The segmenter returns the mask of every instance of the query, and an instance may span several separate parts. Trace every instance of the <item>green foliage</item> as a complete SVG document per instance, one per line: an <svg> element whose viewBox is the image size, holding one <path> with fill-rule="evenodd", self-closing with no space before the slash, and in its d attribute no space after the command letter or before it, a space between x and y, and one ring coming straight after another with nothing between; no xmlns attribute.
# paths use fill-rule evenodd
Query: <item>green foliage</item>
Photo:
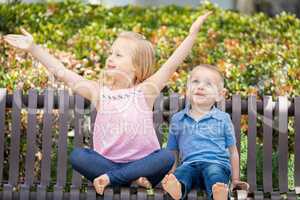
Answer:
<svg viewBox="0 0 300 200"><path fill-rule="evenodd" d="M164 62L185 37L192 22L198 15L212 9L214 13L207 21L199 34L198 41L195 45L190 56L170 81L169 90L184 93L185 82L188 69L201 63L216 64L224 73L229 94L238 93L244 96L251 94L256 94L260 96L267 94L275 96L287 94L291 96L299 95L300 88L299 79L300 72L299 65L300 21L293 15L282 13L274 18L270 18L261 13L250 16L223 10L208 3L194 9L187 7L183 8L171 6L161 8L117 7L108 9L101 6L88 5L72 1L68 1L60 3L38 4L26 4L0 5L0 30L1 34L12 33L18 33L21 25L32 32L37 43L45 44L52 52L59 56L65 52L69 52L66 60L76 60L77 68L70 62L65 65L89 79L96 79L104 63L109 47L112 42L121 31L130 30L142 33L156 46L157 54L157 68ZM1 45L0 65L4 67L0 73L0 86L13 89L20 81L21 69L31 69L31 58L26 54L21 56L21 60L15 61L15 51L5 45ZM42 88L47 86L47 77L44 73L39 80L22 73L26 81L24 90L34 86ZM20 64L23 58L28 62Z"/></svg>

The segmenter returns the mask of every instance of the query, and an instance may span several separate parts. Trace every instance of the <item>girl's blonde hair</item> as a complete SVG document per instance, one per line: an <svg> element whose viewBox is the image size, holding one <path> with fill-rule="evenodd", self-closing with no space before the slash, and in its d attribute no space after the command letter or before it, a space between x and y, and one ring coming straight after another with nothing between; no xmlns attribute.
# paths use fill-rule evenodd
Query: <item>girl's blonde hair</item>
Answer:
<svg viewBox="0 0 300 200"><path fill-rule="evenodd" d="M131 40L134 47L133 51L132 60L134 66L136 71L135 75L136 75L135 85L142 82L149 77L154 73L155 59L155 51L150 41L146 40L146 38L142 35L138 33L132 32L123 32L119 34L118 38L122 38L126 39Z"/></svg>

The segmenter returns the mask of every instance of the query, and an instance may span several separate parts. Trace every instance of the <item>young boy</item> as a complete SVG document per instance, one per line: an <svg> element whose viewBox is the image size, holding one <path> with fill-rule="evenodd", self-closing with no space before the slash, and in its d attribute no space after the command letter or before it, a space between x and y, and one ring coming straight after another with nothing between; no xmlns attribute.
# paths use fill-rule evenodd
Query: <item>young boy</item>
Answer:
<svg viewBox="0 0 300 200"><path fill-rule="evenodd" d="M214 106L215 102L221 100L224 96L225 92L224 85L224 80L221 74L215 66L209 65L199 65L193 69L188 80L187 91L186 95L189 105L183 110L177 113L172 117L167 147L167 149L175 151L177 161L180 153L181 165L176 169L176 161L170 173L162 180L162 185L165 191L174 199L184 199L192 188L204 188L209 199L220 200L227 200L228 196L228 183L231 176L233 187L240 182L239 177L239 158L237 149L235 144L236 142L233 126L229 115Z"/></svg>

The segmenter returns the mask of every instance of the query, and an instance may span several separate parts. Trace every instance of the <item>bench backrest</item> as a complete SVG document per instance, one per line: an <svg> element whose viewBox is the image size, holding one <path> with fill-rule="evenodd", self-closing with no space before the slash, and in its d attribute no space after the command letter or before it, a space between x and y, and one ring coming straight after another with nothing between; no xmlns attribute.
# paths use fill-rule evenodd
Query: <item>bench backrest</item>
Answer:
<svg viewBox="0 0 300 200"><path fill-rule="evenodd" d="M54 184L56 188L64 188L67 183L67 177L71 176L71 188L80 188L84 181L80 175L73 170L71 175L67 173L69 166L68 161L69 143L73 141L72 147L78 147L86 144L92 147L92 133L96 112L95 108L90 106L89 102L77 95L71 97L66 89L58 91L50 89L45 90L43 94L38 94L37 90L30 90L28 95L23 95L21 90L17 90L11 95L6 94L6 89L0 89L0 183L15 186L21 183L30 187L36 184L40 187L46 187ZM242 100L239 95L233 95L233 97L220 104L220 108L226 109L231 115L235 130L239 153L241 149L240 143L241 135L241 120L243 115L248 115L247 148L247 180L251 187L251 191L261 190L272 193L275 189L282 193L288 192L288 161L289 157L288 144L289 139L288 120L292 120L295 129L294 142L294 185L300 187L300 96L289 100L287 97L278 97L275 103L269 95L258 101L254 95ZM161 95L157 98L154 108L154 121L158 138L161 143L164 136L163 132L173 114L184 107L184 99L177 94L173 94L167 97ZM279 184L273 187L272 158L273 146L277 146L278 154L278 170L276 174ZM263 166L257 166L257 156L256 151L258 134L263 134ZM262 188L258 188L256 175L258 167L263 169L263 183ZM27 110L27 127L22 127L21 117L23 110ZM68 137L70 125L74 127L74 135L72 140ZM278 130L278 142L273 140L274 129ZM58 128L57 140L53 140L54 128ZM5 123L8 117L13 118L10 125ZM90 127L86 127L86 120L90 117ZM55 121L53 112L57 113L59 121ZM37 177L36 165L40 165L40 171ZM24 152L25 158L20 157L20 152ZM259 120L263 125L258 129ZM37 117L42 110L42 118ZM50 157L56 151L56 157ZM26 164L20 168L20 163ZM25 133L20 131L26 129ZM51 177L56 177L53 181Z"/></svg>

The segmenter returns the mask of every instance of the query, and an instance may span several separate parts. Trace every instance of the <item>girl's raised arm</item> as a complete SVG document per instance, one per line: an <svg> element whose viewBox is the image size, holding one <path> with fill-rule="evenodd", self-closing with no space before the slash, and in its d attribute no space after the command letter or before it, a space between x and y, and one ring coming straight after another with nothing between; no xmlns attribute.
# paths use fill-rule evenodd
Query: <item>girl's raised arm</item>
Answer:
<svg viewBox="0 0 300 200"><path fill-rule="evenodd" d="M193 23L191 27L188 35L175 51L173 53L170 57L160 68L157 72L147 79L141 84L141 89L146 93L148 97L152 97L151 99L155 98L160 92L167 83L167 82L172 75L177 69L178 67L184 60L188 55L196 39L196 38L201 26L209 15L212 13L208 12L203 15L198 17L196 21Z"/></svg>
<svg viewBox="0 0 300 200"><path fill-rule="evenodd" d="M44 49L34 43L32 35L23 29L21 29L22 35L17 35L11 34L4 36L4 40L11 45L22 50L27 51L30 53L38 60L53 74L60 80L66 84L76 93L84 97L89 100L96 105L98 101L100 90L99 84L95 81L86 80L81 76L76 73L69 70L63 65L61 61L60 61L50 54Z"/></svg>

